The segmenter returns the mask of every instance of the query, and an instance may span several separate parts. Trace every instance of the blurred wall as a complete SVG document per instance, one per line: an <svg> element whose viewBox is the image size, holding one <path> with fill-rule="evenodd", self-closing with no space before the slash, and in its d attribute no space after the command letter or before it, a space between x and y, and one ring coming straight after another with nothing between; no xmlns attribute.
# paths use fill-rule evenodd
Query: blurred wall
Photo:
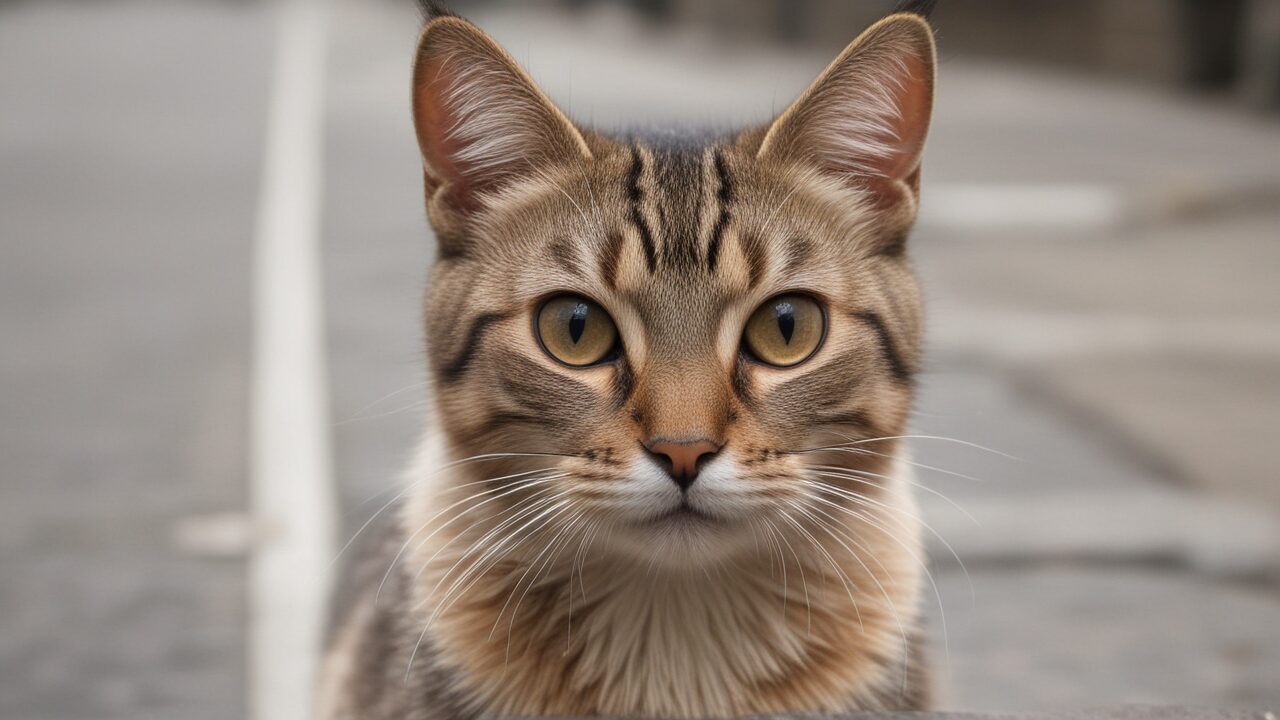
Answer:
<svg viewBox="0 0 1280 720"><path fill-rule="evenodd" d="M940 0L935 16L944 53L1009 58L1062 66L1188 89L1226 91L1255 106L1275 108L1280 102L1280 0ZM842 46L862 27L893 10L896 0L561 0L578 8L610 2L630 5L659 22L700 24L726 36L768 36L793 42Z"/></svg>

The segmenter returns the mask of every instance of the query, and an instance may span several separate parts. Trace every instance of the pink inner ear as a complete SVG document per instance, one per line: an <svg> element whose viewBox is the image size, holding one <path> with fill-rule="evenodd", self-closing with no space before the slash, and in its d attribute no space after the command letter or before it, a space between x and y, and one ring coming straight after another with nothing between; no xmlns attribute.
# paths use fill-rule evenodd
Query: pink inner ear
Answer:
<svg viewBox="0 0 1280 720"><path fill-rule="evenodd" d="M902 60L903 73L891 80L896 82L892 92L899 114L891 121L896 138L886 138L887 144L895 149L888 157L878 159L873 163L884 177L893 180L907 180L918 171L919 161L931 114L931 91L927 78L927 69L924 62L916 55L910 55Z"/></svg>
<svg viewBox="0 0 1280 720"><path fill-rule="evenodd" d="M829 157L830 169L849 178L850 167L857 168L850 179L869 190L872 203L882 209L894 208L909 196L919 194L920 160L932 110L932 89L928 62L913 52L903 52L891 66L892 71L859 79L876 83L887 92L887 105L878 122L883 129L867 138L869 148L877 148L880 152L868 152L856 157ZM854 106L853 111L868 111L867 106Z"/></svg>
<svg viewBox="0 0 1280 720"><path fill-rule="evenodd" d="M447 71L447 58L426 60L419 68L418 88L414 98L413 112L419 144L427 166L436 176L434 180L448 185L451 203L462 209L473 209L475 192L468 181L467 170L457 158L464 145L453 131L459 120L446 101L458 78Z"/></svg>

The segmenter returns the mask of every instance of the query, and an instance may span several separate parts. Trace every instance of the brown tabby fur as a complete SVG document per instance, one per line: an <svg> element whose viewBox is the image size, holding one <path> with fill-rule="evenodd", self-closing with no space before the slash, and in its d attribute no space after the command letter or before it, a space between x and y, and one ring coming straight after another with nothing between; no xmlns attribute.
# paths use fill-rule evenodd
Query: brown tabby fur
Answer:
<svg viewBox="0 0 1280 720"><path fill-rule="evenodd" d="M573 126L502 51L469 22L439 17L424 28L415 74L414 112L424 159L428 212L441 246L423 308L439 430L429 434L411 471L401 530L385 540L355 582L362 596L335 631L320 689L321 718L374 720L545 715L575 716L720 717L782 712L926 708L928 689L920 645L919 608L923 560L903 436L921 344L921 300L902 245L916 214L919 162L932 99L933 45L927 25L915 16L896 14L867 31L772 125L704 143L661 143L608 137ZM619 358L590 368L568 368L549 358L536 341L533 317L542 299L567 292L589 297L610 312L624 347ZM825 341L814 357L791 369L752 361L740 347L744 323L759 304L785 291L817 297L829 316ZM724 447L687 492L715 519L654 520L682 497L640 447L651 438L707 438Z"/></svg>

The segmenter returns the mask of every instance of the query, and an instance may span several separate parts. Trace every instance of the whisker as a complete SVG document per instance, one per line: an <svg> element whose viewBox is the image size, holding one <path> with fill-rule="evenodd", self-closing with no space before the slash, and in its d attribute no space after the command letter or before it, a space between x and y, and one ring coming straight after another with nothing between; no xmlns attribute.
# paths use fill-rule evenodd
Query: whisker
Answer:
<svg viewBox="0 0 1280 720"><path fill-rule="evenodd" d="M796 561L801 577L806 606L807 624L807 634L811 636L812 628L812 611L808 587L803 564L784 534L781 538ZM782 517L788 517L783 512Z"/></svg>
<svg viewBox="0 0 1280 720"><path fill-rule="evenodd" d="M783 605L782 609L784 617L786 613L787 602L789 593L787 591L787 576L785 560L785 556L783 553L781 544L777 544L779 560L780 559L783 590L782 596L783 600ZM762 518L763 521L770 530L772 534L777 542L777 536L781 532L766 518Z"/></svg>
<svg viewBox="0 0 1280 720"><path fill-rule="evenodd" d="M561 529L548 545L549 553L539 569L528 583L513 609L509 625L506 651L504 663L509 662L512 637L519 610L525 598L542 575L559 556L560 552L572 538L572 531L578 527L577 523L584 515L579 511L565 520ZM491 631L491 638L502 616L501 610ZM518 588L520 583L518 581L515 587ZM537 562L536 556L532 564Z"/></svg>
<svg viewBox="0 0 1280 720"><path fill-rule="evenodd" d="M799 186L793 188L781 199L768 216L759 234L763 237L767 237L767 232L771 227L778 214L799 188Z"/></svg>
<svg viewBox="0 0 1280 720"><path fill-rule="evenodd" d="M824 556L835 572L837 577L841 582L853 607L861 629L865 633L865 627L859 606L854 596L856 585L835 560L833 556L818 541L792 518L784 512L778 515L789 522L800 531L817 551Z"/></svg>
<svg viewBox="0 0 1280 720"><path fill-rule="evenodd" d="M426 478L409 484L398 492L393 498L382 506L359 528L339 551L331 562L331 566L336 563L365 530L385 511L401 499L418 484ZM456 486L453 488L460 488L478 484L504 481L508 479L545 471L547 470L536 470L499 477L481 480ZM431 522L439 516L438 514L426 522Z"/></svg>
<svg viewBox="0 0 1280 720"><path fill-rule="evenodd" d="M807 483L825 490L850 501L868 508L879 508L889 513L884 518L893 522L903 529L911 529L891 513L895 513L905 516L925 529L941 542L961 567L972 589L972 582L963 563L950 543L928 523L917 515L901 508L890 506L867 496L858 494L810 477L801 479L801 483ZM824 473L817 473L820 477Z"/></svg>
<svg viewBox="0 0 1280 720"><path fill-rule="evenodd" d="M809 467L828 471L838 476L844 473L853 473L860 477L846 476L848 480L873 487L879 488L884 487L866 479L868 477L878 478L890 482L902 482L938 497L966 516L970 520L976 524L982 525L977 519L956 502L942 492L911 479L903 477L896 477L853 468L820 464Z"/></svg>
<svg viewBox="0 0 1280 720"><path fill-rule="evenodd" d="M537 515L484 551L464 569L445 592L444 599L437 607L430 618L432 622L470 591L474 586L515 552L537 536L540 528L535 528L522 536L523 532L538 524L546 526L570 510L571 500L565 499L566 493L560 493L547 504L538 505ZM488 541L483 539L473 545L468 554ZM460 565L465 556L455 566Z"/></svg>
<svg viewBox="0 0 1280 720"><path fill-rule="evenodd" d="M430 406L430 401L424 398L398 408L374 415L364 415L352 417L333 423L333 427L343 427L358 422L373 421L382 419L413 410L424 409Z"/></svg>
<svg viewBox="0 0 1280 720"><path fill-rule="evenodd" d="M491 453L472 456L449 462L435 468L427 476L410 481L389 501L377 510L353 535L344 545L331 562L331 566L338 561L345 552L372 523L384 512L402 498L407 493L444 470L472 462L507 457L563 457L570 458L575 456L550 453ZM478 484L489 483L538 471L531 471L497 478L491 478L445 487L442 491L450 491ZM380 491L361 503L362 505L382 494Z"/></svg>
<svg viewBox="0 0 1280 720"><path fill-rule="evenodd" d="M454 508L467 503L481 496L496 492L500 493L464 509L443 524L437 527L415 546L415 550L421 547L439 532L450 525L466 513L514 493L539 485L543 485L566 476L566 473L556 475L528 477L510 486L505 486L476 493L452 504L441 510L426 521L408 537L395 556L383 577L375 594L375 606L378 601L382 589L400 559L409 546L422 531L445 513ZM506 476L502 479L539 472L547 472L547 469Z"/></svg>
<svg viewBox="0 0 1280 720"><path fill-rule="evenodd" d="M451 601L450 597L461 582L485 561L483 556L477 562L469 567L449 589L427 620L416 642L407 664L406 671L406 683L411 675L411 670L422 641L435 621L442 614L456 601L456 597ZM561 504L541 513L524 525L518 530L499 542L497 546L486 551L485 556L489 555L515 537L526 528L542 519L549 512L553 512L556 507L561 507L569 501L561 501ZM440 585L457 566L457 562L450 569L424 598L424 602L434 596ZM461 597L483 577L484 573L479 572L471 583L467 585L457 597ZM498 562L512 551L518 544L510 548L498 560ZM495 566L496 562L485 568L485 572Z"/></svg>
<svg viewBox="0 0 1280 720"><path fill-rule="evenodd" d="M909 640L899 612L895 604L880 581L867 565L862 561L861 557L846 545L841 537L844 533L836 534L835 529L810 512L808 508L794 501L789 502L793 507L810 518L820 527L835 539L863 569L877 587L893 615L903 640L904 658L904 673L907 666ZM845 537L861 550L877 564L887 577L891 574L888 570L873 552L852 538ZM831 522L838 526L843 526L835 518L817 508L813 508L829 518Z"/></svg>
<svg viewBox="0 0 1280 720"><path fill-rule="evenodd" d="M803 451L792 451L796 454L809 454L825 452L841 452L859 455L879 457L901 462L913 467L933 471L974 482L986 482L982 479L946 469L917 462L900 456L881 453L863 448L853 448L841 446L829 446Z"/></svg>
<svg viewBox="0 0 1280 720"><path fill-rule="evenodd" d="M928 565L919 555L888 528L869 515L833 502L815 495L812 499L834 508L855 518L878 530L904 550L922 570L931 586L938 604L949 665L950 660L948 635L944 609L939 589ZM897 522L902 529L910 529L890 515L885 518ZM957 562L961 564L963 571L963 564L956 555ZM851 497L847 498L856 502L857 498ZM840 490L837 488L827 488L831 490ZM970 586L972 590L972 583L970 579ZM823 483L814 483L820 486Z"/></svg>
<svg viewBox="0 0 1280 720"><path fill-rule="evenodd" d="M464 559L471 553L515 522L551 502L564 493L557 493L554 488L541 488L536 490L528 497L520 500L494 517L477 519L439 548L426 560L422 562L413 579L416 581L453 542L464 536L477 526L487 521L498 521L496 526L487 530L464 550L459 559ZM546 493L552 493L553 497L547 497ZM427 542L424 540L418 547Z"/></svg>
<svg viewBox="0 0 1280 720"><path fill-rule="evenodd" d="M600 521L596 519L589 522L582 533L578 548L571 563L567 584L567 590L568 610L566 628L566 653L571 652L572 644L573 598L574 592L573 581L576 570L582 593L583 604L587 603L586 591L583 582L583 575L584 569L582 565L585 551L589 542L594 536Z"/></svg>
<svg viewBox="0 0 1280 720"><path fill-rule="evenodd" d="M440 587L476 551L483 547L507 528L525 518L535 515L517 529L483 550L454 581L446 591L431 616L432 622L452 603L447 602L458 588L473 575L478 579L504 559L527 538L519 537L522 532L563 509L569 501L564 499L566 494L562 492L534 504L519 514L487 532L468 547L453 565L441 577L423 601L433 598ZM471 587L467 584L463 592Z"/></svg>
<svg viewBox="0 0 1280 720"><path fill-rule="evenodd" d="M1000 456L1010 460L1022 461L1022 459L1008 453L962 439L943 436L916 434L908 434L857 439L849 438L833 431L829 431L833 434L840 435L850 441L844 445L859 445L869 443L905 439L933 440L954 443Z"/></svg>
<svg viewBox="0 0 1280 720"><path fill-rule="evenodd" d="M387 400L411 390L422 389L428 386L428 381L420 381L403 387L389 393L361 408L345 420L338 423L340 425L352 421L360 419L368 411Z"/></svg>

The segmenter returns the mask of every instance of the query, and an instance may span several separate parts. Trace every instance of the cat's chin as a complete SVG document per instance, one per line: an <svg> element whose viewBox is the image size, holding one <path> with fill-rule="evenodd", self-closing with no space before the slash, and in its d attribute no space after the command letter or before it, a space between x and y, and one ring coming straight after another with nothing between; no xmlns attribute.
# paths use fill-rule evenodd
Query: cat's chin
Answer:
<svg viewBox="0 0 1280 720"><path fill-rule="evenodd" d="M747 550L752 544L749 523L713 514L682 505L657 515L635 520L616 530L612 536L612 550L648 567L676 570L699 570L719 564Z"/></svg>

